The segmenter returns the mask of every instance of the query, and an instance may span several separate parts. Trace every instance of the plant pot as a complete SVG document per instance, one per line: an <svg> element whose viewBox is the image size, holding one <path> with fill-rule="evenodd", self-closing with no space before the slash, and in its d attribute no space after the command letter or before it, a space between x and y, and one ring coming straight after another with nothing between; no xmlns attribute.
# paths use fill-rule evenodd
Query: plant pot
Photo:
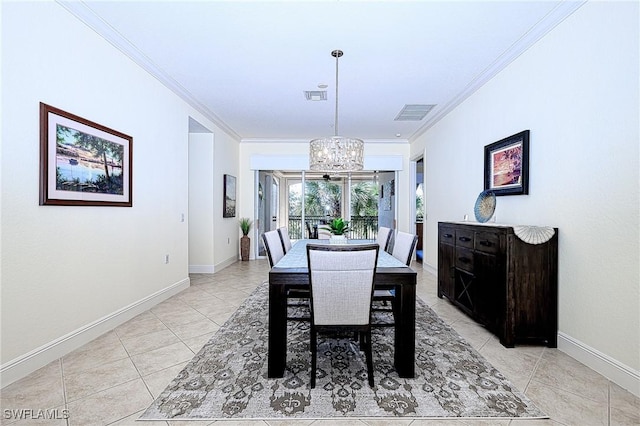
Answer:
<svg viewBox="0 0 640 426"><path fill-rule="evenodd" d="M347 237L344 235L331 235L330 238L330 244L347 244Z"/></svg>
<svg viewBox="0 0 640 426"><path fill-rule="evenodd" d="M248 236L245 235L240 238L241 259L243 261L247 261L249 260L250 250L250 239Z"/></svg>

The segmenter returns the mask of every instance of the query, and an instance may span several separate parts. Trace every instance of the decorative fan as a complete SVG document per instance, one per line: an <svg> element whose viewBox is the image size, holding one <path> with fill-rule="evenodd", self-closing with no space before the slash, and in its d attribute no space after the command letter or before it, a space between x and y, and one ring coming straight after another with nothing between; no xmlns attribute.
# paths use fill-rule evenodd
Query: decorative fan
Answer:
<svg viewBox="0 0 640 426"><path fill-rule="evenodd" d="M495 193L489 190L485 190L479 194L475 204L474 210L475 216L477 221L483 223L488 221L493 215L495 211L496 203L496 198Z"/></svg>

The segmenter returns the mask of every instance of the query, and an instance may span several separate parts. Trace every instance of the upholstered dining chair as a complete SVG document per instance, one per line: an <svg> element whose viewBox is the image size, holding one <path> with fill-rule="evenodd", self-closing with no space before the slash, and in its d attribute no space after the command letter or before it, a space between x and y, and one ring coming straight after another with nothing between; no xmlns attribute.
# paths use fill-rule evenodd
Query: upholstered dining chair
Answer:
<svg viewBox="0 0 640 426"><path fill-rule="evenodd" d="M413 254L415 248L417 243L418 237L417 235L404 232L398 230L394 238L394 242L393 247L391 252L392 256L409 266L411 262Z"/></svg>
<svg viewBox="0 0 640 426"><path fill-rule="evenodd" d="M307 255L310 281L311 305L310 346L312 359L311 374L311 388L315 388L316 378L317 350L317 332L327 332L346 331L359 333L361 349L365 351L369 386L374 387L371 333L371 308L373 292L373 285L379 248L379 244L352 245L307 244Z"/></svg>
<svg viewBox="0 0 640 426"><path fill-rule="evenodd" d="M262 236L270 266L271 267L278 263L281 258L285 255L284 247L278 230L266 231Z"/></svg>
<svg viewBox="0 0 640 426"><path fill-rule="evenodd" d="M377 236L376 243L379 244L381 250L388 251L389 245L393 231L391 228L385 227L379 227Z"/></svg>
<svg viewBox="0 0 640 426"><path fill-rule="evenodd" d="M410 265L415 247L418 239L417 235L407 233L398 230L395 236L391 254L397 259L403 262L408 266ZM377 322L373 325L377 327L390 327L395 325L395 311L397 307L394 303L395 301L395 293L391 290L380 289L374 291L373 302L382 302L373 305L373 311L392 311L394 318L394 322ZM390 301L391 307L387 307Z"/></svg>
<svg viewBox="0 0 640 426"><path fill-rule="evenodd" d="M318 225L318 234L317 238L320 239L330 239L331 235L331 229L329 225Z"/></svg>
<svg viewBox="0 0 640 426"><path fill-rule="evenodd" d="M391 240L392 239L393 231L390 227L379 227L377 236L376 243L379 244L381 250L388 251ZM394 294L389 290L375 290L373 298L374 301L382 301L385 306L387 306L387 302L392 300ZM379 309L382 310L389 310L387 309Z"/></svg>
<svg viewBox="0 0 640 426"><path fill-rule="evenodd" d="M283 242L279 230L266 231L263 235L262 235L270 266L273 268L285 254ZM293 307L299 307L302 305L308 306L310 292L306 289L289 289L286 296L287 298L287 305ZM292 314L287 316L287 320L300 321L309 321L310 317L307 314L297 315ZM294 299L299 299L296 301L291 301Z"/></svg>
<svg viewBox="0 0 640 426"><path fill-rule="evenodd" d="M287 227L279 227L278 230L283 247L285 253L286 253L291 249L292 245L289 235Z"/></svg>

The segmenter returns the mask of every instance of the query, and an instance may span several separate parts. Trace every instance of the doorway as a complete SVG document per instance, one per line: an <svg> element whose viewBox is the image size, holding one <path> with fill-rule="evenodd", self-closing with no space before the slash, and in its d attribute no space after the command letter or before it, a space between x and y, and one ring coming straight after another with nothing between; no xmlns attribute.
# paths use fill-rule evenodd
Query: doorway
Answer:
<svg viewBox="0 0 640 426"><path fill-rule="evenodd" d="M416 248L416 262L423 263L423 230L425 206L424 201L425 200L424 193L424 161L422 157L416 161L416 171L415 180L416 184L415 195L415 232L418 237Z"/></svg>
<svg viewBox="0 0 640 426"><path fill-rule="evenodd" d="M256 226L258 238L255 238L256 242L256 252L258 258L266 257L266 250L261 236L265 232L277 229L279 227L280 185L280 181L273 171L258 171L257 203L258 207L257 212L257 222Z"/></svg>

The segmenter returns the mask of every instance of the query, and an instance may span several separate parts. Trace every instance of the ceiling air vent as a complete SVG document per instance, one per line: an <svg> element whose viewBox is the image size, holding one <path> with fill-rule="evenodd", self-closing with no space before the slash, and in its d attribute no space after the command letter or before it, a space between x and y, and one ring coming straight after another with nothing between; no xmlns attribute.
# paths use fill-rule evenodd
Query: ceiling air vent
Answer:
<svg viewBox="0 0 640 426"><path fill-rule="evenodd" d="M427 114L435 105L419 104L406 104L394 119L396 121L419 121L423 119Z"/></svg>
<svg viewBox="0 0 640 426"><path fill-rule="evenodd" d="M313 101L323 101L327 100L327 91L304 91L306 100Z"/></svg>

